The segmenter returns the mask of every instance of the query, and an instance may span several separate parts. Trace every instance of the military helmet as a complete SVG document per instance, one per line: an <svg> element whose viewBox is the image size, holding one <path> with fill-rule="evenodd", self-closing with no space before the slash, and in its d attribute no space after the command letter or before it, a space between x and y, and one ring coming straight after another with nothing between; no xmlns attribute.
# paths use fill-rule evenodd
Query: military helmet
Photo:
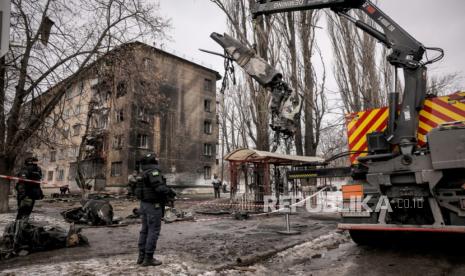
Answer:
<svg viewBox="0 0 465 276"><path fill-rule="evenodd" d="M158 164L158 161L155 153L151 152L152 153L148 153L143 156L140 161L141 165L154 164Z"/></svg>
<svg viewBox="0 0 465 276"><path fill-rule="evenodd" d="M25 164L33 164L34 162L38 162L38 158L36 157L28 157L27 159L26 157Z"/></svg>

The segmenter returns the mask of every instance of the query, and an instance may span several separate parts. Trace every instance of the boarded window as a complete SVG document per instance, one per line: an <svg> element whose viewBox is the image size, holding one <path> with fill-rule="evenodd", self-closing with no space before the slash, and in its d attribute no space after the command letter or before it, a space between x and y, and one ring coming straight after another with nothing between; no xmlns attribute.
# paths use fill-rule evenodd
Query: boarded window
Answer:
<svg viewBox="0 0 465 276"><path fill-rule="evenodd" d="M208 120L207 120L205 121L204 122L204 133L207 134L212 134L212 122Z"/></svg>
<svg viewBox="0 0 465 276"><path fill-rule="evenodd" d="M148 135L142 134L138 134L137 137L137 147L147 149L148 147Z"/></svg>
<svg viewBox="0 0 465 276"><path fill-rule="evenodd" d="M205 166L204 169L204 179L207 180L211 179L211 167L209 166Z"/></svg>
<svg viewBox="0 0 465 276"><path fill-rule="evenodd" d="M111 165L111 176L115 177L117 176L121 176L122 174L122 162L112 162Z"/></svg>
<svg viewBox="0 0 465 276"><path fill-rule="evenodd" d="M47 181L53 181L53 177L54 173L53 171L48 171L47 176Z"/></svg>
<svg viewBox="0 0 465 276"><path fill-rule="evenodd" d="M213 148L212 144L204 144L204 155L207 156L212 156L213 152Z"/></svg>
<svg viewBox="0 0 465 276"><path fill-rule="evenodd" d="M204 79L204 90L208 92L214 91L213 90L213 84L212 80L208 79Z"/></svg>

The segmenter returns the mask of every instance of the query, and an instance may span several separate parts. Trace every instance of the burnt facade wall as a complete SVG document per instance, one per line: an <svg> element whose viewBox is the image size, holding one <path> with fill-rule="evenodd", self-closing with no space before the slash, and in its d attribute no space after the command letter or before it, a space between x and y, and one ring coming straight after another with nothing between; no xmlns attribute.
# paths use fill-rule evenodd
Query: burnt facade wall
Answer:
<svg viewBox="0 0 465 276"><path fill-rule="evenodd" d="M137 162L144 154L154 151L159 157L161 169L171 185L192 186L211 185L211 178L216 171L216 159L215 151L218 138L218 126L216 120L216 81L220 78L217 72L141 43L132 43L124 47L100 65L95 75L86 76L83 82L85 89L80 92L83 99L80 117L72 118L78 123L82 124L88 111L89 102L99 94L102 109L92 115L101 114L101 118L92 118L91 131L99 131L104 138L101 146L102 150L99 176L104 178L106 188L122 188L126 186L128 175L138 167ZM66 177L58 182L54 179L50 181L51 188L68 184L72 190L77 188L72 177L70 169L77 157L70 155L56 162L43 157L44 174L54 169L56 176L56 167L65 168ZM79 145L83 132L78 136L71 136L72 144L63 140L58 142L66 149ZM35 150L37 156L48 156L50 149L44 144ZM74 101L64 100L64 104L74 109ZM210 121L212 126L205 134L205 121ZM211 102L210 110L206 111L204 105L206 99ZM211 145L212 150L205 153L205 144ZM78 82L70 89L77 89L82 83ZM93 85L98 80L99 85Z"/></svg>

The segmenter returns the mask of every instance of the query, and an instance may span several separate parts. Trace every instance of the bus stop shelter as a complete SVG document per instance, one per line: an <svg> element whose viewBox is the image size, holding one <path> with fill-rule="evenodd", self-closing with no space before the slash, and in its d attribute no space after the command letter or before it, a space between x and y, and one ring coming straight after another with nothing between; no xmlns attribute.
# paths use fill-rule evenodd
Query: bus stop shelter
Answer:
<svg viewBox="0 0 465 276"><path fill-rule="evenodd" d="M261 179L260 188L263 189L263 195L271 195L271 187L270 166L274 165L275 168L279 166L293 166L302 165L317 166L321 165L326 161L322 158L313 156L301 156L281 154L271 152L248 149L238 149L226 155L224 159L229 162L231 193L231 197L236 193L239 182L239 176L244 165L252 165L255 169L255 171L260 171L264 174L259 178Z"/></svg>

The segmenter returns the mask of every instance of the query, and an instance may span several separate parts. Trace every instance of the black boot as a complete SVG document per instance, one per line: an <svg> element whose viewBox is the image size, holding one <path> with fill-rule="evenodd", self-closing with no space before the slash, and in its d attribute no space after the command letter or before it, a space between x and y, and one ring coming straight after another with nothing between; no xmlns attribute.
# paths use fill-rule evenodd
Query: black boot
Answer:
<svg viewBox="0 0 465 276"><path fill-rule="evenodd" d="M145 254L143 251L140 251L138 256L137 263L138 264L142 264L144 260Z"/></svg>
<svg viewBox="0 0 465 276"><path fill-rule="evenodd" d="M153 254L145 254L145 257L143 261L142 266L158 266L162 264L162 262L158 260L153 258Z"/></svg>

